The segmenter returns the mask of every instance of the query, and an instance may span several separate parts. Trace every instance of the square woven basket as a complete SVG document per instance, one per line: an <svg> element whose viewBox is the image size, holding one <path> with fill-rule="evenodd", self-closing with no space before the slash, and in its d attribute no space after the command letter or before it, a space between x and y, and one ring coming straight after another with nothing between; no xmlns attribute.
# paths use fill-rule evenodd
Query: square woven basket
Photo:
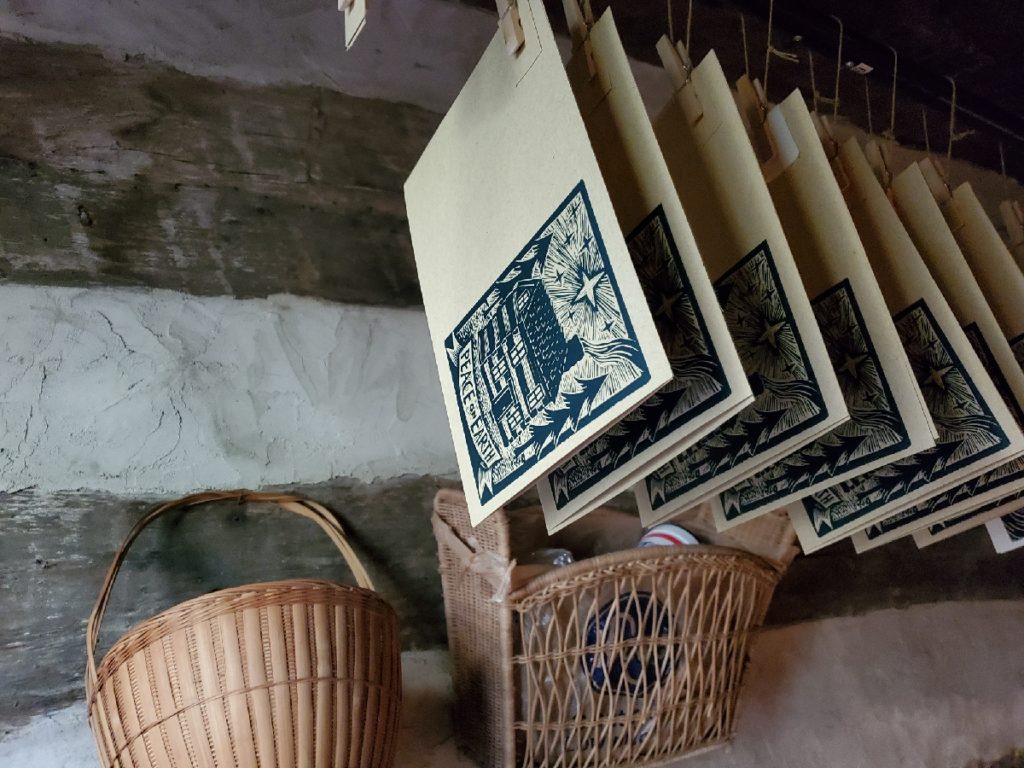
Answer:
<svg viewBox="0 0 1024 768"><path fill-rule="evenodd" d="M773 517L745 534L734 528L728 541L765 555L720 546L654 547L611 552L558 568L517 585L511 560L509 515L502 509L473 529L462 493L443 489L435 498L434 530L437 538L456 700L454 717L459 748L486 768L602 768L657 765L725 743L733 734L736 706L751 637L762 623L775 586L794 552L792 532L784 518ZM699 513L688 524L700 529Z"/></svg>

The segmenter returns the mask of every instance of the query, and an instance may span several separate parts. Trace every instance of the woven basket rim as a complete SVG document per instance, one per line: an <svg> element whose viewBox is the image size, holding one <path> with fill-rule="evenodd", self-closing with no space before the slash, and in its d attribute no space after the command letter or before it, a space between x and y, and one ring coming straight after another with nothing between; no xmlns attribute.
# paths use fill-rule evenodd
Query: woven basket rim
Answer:
<svg viewBox="0 0 1024 768"><path fill-rule="evenodd" d="M508 595L509 604L528 598L535 593L562 582L594 571L616 566L627 566L638 561L661 560L671 560L675 561L698 560L708 556L720 556L738 561L746 561L764 572L764 577L776 584L782 575L779 566L769 559L738 549L714 545L696 544L698 545L664 546L633 548L590 557L543 573L532 579Z"/></svg>
<svg viewBox="0 0 1024 768"><path fill-rule="evenodd" d="M197 596L171 606L135 624L116 640L104 654L97 668L97 692L116 667L112 661L119 651L150 626L159 624L176 614L187 616L211 604L226 602L234 597L248 593L279 591L295 588L316 589L325 594L343 594L362 593L370 597L388 611L394 612L394 608L375 591L354 585L336 583L325 579L299 578L250 583L217 590ZM225 607L223 613L235 612L230 608Z"/></svg>

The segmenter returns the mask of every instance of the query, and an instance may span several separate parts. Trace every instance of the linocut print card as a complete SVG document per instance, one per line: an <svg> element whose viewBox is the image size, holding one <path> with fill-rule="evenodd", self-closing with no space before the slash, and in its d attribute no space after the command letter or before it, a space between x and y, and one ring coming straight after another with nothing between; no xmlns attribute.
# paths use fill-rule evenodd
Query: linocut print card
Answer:
<svg viewBox="0 0 1024 768"><path fill-rule="evenodd" d="M580 451L549 473L537 486L550 532L559 529L634 484L661 455L677 452L748 403L753 397L653 130L609 9L592 27L587 38L590 49L578 48L567 66L568 75L609 194L650 309L672 371L673 380Z"/></svg>
<svg viewBox="0 0 1024 768"><path fill-rule="evenodd" d="M974 458L946 473L945 478L954 482L890 516L873 524L853 537L855 546L859 552L883 544L984 502L997 499L1014 488L1019 467L1005 463L1022 454L1024 437L998 387L985 369L982 357L971 347L966 332L956 328L968 341L968 347L957 355L963 364L977 369L973 373L963 368L963 378L972 387L978 406L987 406L986 423L991 418L999 429L985 427L986 440L979 440L983 432L961 434L961 447L973 448ZM1002 345L995 360L1010 356L1010 361L997 367L1003 378L1016 374L1014 389L1020 388L1019 371L1005 342L996 330L986 335L985 328L995 325L966 268L954 238L919 166L912 165L894 179L892 190L894 205L918 251L936 278L949 286L949 295L956 297L945 303L958 323L968 319L983 331L975 337L986 344L985 352L994 345ZM927 397L935 397L937 388L947 402L943 413L936 413L930 400L929 405L940 432L939 448L952 445L947 438L959 435L951 418L966 423L973 429L983 426L968 399L955 396L956 388L944 379L940 383L941 367L921 387ZM998 435L1006 445L997 448L987 443ZM972 287L976 298L973 306L968 306ZM961 316L950 306L955 301ZM946 333L952 337L954 328Z"/></svg>
<svg viewBox="0 0 1024 768"><path fill-rule="evenodd" d="M1019 336L1024 329L1024 315L1018 310L1024 291L1024 279L969 184L964 184L951 194L939 172L930 162L921 162L922 172L941 207L956 243L947 238L929 251L926 258L957 317L1018 426L1024 428L1024 371L1021 366ZM945 518L914 533L917 546L925 546L986 522L1019 505L1018 499L1024 490L1024 457L1019 457L943 495L934 508L949 513ZM1003 334L1013 338L1009 343Z"/></svg>
<svg viewBox="0 0 1024 768"><path fill-rule="evenodd" d="M1024 490L1009 496L983 504L979 507L932 524L925 528L916 529L912 535L915 543L920 549L994 520L1018 509L1024 504Z"/></svg>
<svg viewBox="0 0 1024 768"><path fill-rule="evenodd" d="M721 529L766 512L870 470L934 446L929 415L924 408L906 356L813 121L799 92L795 91L767 114L768 139L773 147L791 146L789 163L776 163L773 178L768 164L763 164L772 196L807 292L815 297L812 305L851 418L820 438L720 494L714 505L717 526ZM755 94L756 90L741 83L741 93ZM750 130L765 132L756 121Z"/></svg>
<svg viewBox="0 0 1024 768"><path fill-rule="evenodd" d="M754 152L720 64L712 51L693 71L690 79L679 89L655 121L655 130L693 230L755 398L754 402L699 442L650 473L635 487L642 520L648 525L695 504L803 446L848 419L842 393Z"/></svg>
<svg viewBox="0 0 1024 768"><path fill-rule="evenodd" d="M977 475L1013 452L998 419L993 418L991 402L1005 411L970 344L876 177L856 139L842 145L838 160L847 183L844 192L849 209L903 346L914 378L936 428L937 446L852 478L809 496L787 507L804 551L809 553L847 536L891 514L937 494L963 480L968 469Z"/></svg>
<svg viewBox="0 0 1024 768"><path fill-rule="evenodd" d="M959 472L1006 450L1012 445L1003 425L993 412L993 401L983 398L971 374L938 324L927 304L921 301L896 318L905 342L915 374L922 383L922 390L939 433L936 447L871 473L871 481L860 490L870 499L876 495L884 497L894 489L914 490L947 478L956 478ZM941 492L927 501L875 522L852 537L858 552L886 543L913 530L907 527L934 514L934 500L943 498Z"/></svg>
<svg viewBox="0 0 1024 768"><path fill-rule="evenodd" d="M670 369L592 150L541 1L521 0L519 5L526 42L516 55L508 54L501 33L497 33L405 184L405 195L417 269L457 457L471 517L475 524L543 476L670 380Z"/></svg>
<svg viewBox="0 0 1024 768"><path fill-rule="evenodd" d="M911 237L945 296L957 322L961 324L998 396L991 404L993 412L1016 450L1012 456L1020 457L1022 441L1020 413L1024 397L1024 376L1006 340L947 223L946 218L959 230L965 217L957 211L944 182L929 163L907 169L893 183L893 201ZM956 516L1024 489L1024 460L1016 458L949 488L910 509L901 510L898 514L865 531L867 540L881 528L885 534L874 539L879 545L903 533ZM944 202L946 211L944 215L934 194ZM925 171L931 171L933 178L929 180Z"/></svg>
<svg viewBox="0 0 1024 768"><path fill-rule="evenodd" d="M997 553L1005 553L1024 546L1024 510L1020 510L991 521L987 522L987 528L994 547Z"/></svg>
<svg viewBox="0 0 1024 768"><path fill-rule="evenodd" d="M963 531L1005 515L1021 507L1024 502L1024 490L982 504L977 508L932 524L926 529L920 529L914 532L915 543L921 547L946 539ZM1009 342L1017 364L1024 368L1024 333ZM1024 415L1018 410L1011 409L1018 420L1018 424L1023 424L1020 420Z"/></svg>

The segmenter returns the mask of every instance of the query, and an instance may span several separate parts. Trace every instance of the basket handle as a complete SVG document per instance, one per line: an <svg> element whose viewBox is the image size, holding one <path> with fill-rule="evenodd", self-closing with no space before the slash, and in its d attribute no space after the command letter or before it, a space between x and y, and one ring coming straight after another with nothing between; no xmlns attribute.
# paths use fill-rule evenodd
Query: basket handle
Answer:
<svg viewBox="0 0 1024 768"><path fill-rule="evenodd" d="M99 637L99 630L114 582L132 544L146 527L156 519L175 509L190 508L218 501L236 501L240 504L254 502L273 503L286 510L311 520L318 524L336 546L353 574L359 587L374 590L373 584L366 570L346 538L344 530L336 518L323 505L299 496L238 490L230 491L211 491L194 494L160 504L150 509L133 527L120 546L107 573L98 598L88 620L86 633L87 657L86 684L90 697L97 682L95 652Z"/></svg>

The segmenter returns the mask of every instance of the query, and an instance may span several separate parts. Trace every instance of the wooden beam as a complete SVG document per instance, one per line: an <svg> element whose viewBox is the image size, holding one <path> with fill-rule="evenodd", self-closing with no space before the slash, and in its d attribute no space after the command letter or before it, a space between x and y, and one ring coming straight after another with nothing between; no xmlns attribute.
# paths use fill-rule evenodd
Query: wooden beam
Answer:
<svg viewBox="0 0 1024 768"><path fill-rule="evenodd" d="M417 107L353 97L313 87L252 87L194 77L135 58L114 62L87 48L0 39L0 94L4 107L0 115L0 278L22 282L71 285L131 285L174 289L201 295L224 294L247 297L286 292L354 303L415 307L420 301L402 195L403 182L440 120L437 115Z"/></svg>

